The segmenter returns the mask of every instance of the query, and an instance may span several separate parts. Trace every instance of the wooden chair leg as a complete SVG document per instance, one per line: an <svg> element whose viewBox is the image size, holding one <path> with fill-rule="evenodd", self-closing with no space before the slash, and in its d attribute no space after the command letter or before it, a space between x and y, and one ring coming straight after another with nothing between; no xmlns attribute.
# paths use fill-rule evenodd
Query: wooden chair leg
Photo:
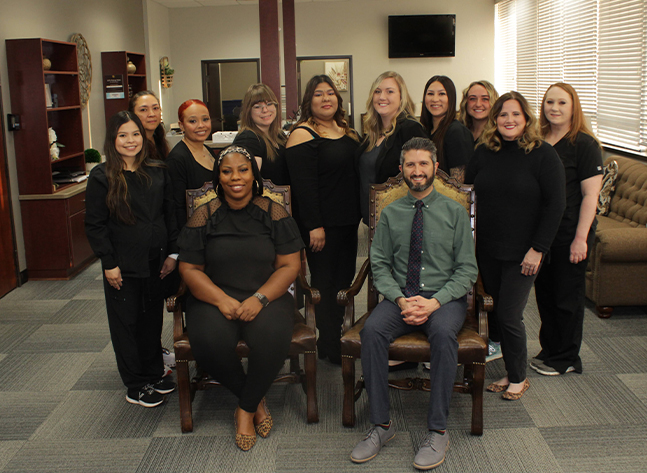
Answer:
<svg viewBox="0 0 647 473"><path fill-rule="evenodd" d="M316 352L306 352L304 356L305 373L307 386L306 398L307 396L307 423L317 423L319 420L316 387L316 379L317 361Z"/></svg>
<svg viewBox="0 0 647 473"><path fill-rule="evenodd" d="M189 365L187 361L176 361L176 373L178 389L178 394L180 410L181 424L182 433L193 432L192 407L192 397L190 380Z"/></svg>
<svg viewBox="0 0 647 473"><path fill-rule="evenodd" d="M353 427L355 424L355 397L354 393L355 383L355 358L346 355L342 355L342 372L344 388L344 394L342 420L345 427Z"/></svg>
<svg viewBox="0 0 647 473"><path fill-rule="evenodd" d="M485 363L476 362L472 364L471 373L472 371L472 408L471 431L472 435L483 435L483 398L485 374Z"/></svg>
<svg viewBox="0 0 647 473"><path fill-rule="evenodd" d="M605 306L596 306L596 308L597 314L599 318L610 318L612 314L613 310L613 307Z"/></svg>

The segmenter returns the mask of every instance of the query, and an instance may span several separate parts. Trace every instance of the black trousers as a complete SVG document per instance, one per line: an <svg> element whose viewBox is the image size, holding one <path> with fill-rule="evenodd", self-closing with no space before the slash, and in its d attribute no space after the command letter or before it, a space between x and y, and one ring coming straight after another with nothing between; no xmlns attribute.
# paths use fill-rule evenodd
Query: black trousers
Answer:
<svg viewBox="0 0 647 473"><path fill-rule="evenodd" d="M588 262L588 258L576 264L570 263L570 245L552 247L550 260L543 266L535 282L536 299L541 320L541 325L539 336L542 351L536 356L547 365L561 373L565 372L568 367L573 366L578 373L582 373L582 362L579 354L583 337L583 329L585 294L585 273ZM589 253L594 239L594 232L590 232L587 241Z"/></svg>
<svg viewBox="0 0 647 473"><path fill-rule="evenodd" d="M247 322L226 319L217 307L189 296L187 301L186 322L193 353L196 360L212 377L224 385L238 397L240 408L248 412L255 412L258 405L269 389L286 360L292 338L294 301L290 294L286 293L261 310L254 320ZM250 350L246 374L241 362L235 351L237 344L240 339L244 339Z"/></svg>
<svg viewBox="0 0 647 473"><path fill-rule="evenodd" d="M307 248L306 253L311 276L311 286L319 290L321 294L321 301L316 307L316 322L319 332L319 336L317 344L320 355L328 356L332 359L341 360L341 328L343 320L344 308L336 303L337 293L342 289L348 288L352 283L356 268L358 237L357 238L358 224L336 227L325 227L325 233L326 241L323 250L319 252L312 252L309 248L309 235L303 235Z"/></svg>
<svg viewBox="0 0 647 473"><path fill-rule="evenodd" d="M526 378L527 356L527 342L525 326L523 322L523 313L536 275L530 276L524 276L521 272L520 261L504 261L493 258L483 252L478 253L478 263L484 286L486 292L492 296L494 301L494 309L490 316L495 319L495 323L498 329L505 366L510 383L522 383Z"/></svg>
<svg viewBox="0 0 647 473"><path fill-rule="evenodd" d="M109 285L104 274L104 288L110 333L119 372L125 386L131 391L137 390L145 385L160 380L164 372L160 338L162 331L164 302L162 292L162 283L159 277L159 259L150 262L150 274L149 278L123 277L122 287L118 290Z"/></svg>

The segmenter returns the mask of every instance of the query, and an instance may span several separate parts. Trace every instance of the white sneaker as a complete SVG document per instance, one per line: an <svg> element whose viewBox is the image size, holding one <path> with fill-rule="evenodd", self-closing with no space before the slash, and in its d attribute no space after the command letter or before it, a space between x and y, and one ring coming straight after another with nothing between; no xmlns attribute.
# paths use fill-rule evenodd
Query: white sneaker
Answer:
<svg viewBox="0 0 647 473"><path fill-rule="evenodd" d="M486 362L490 362L502 358L502 352L500 342L494 342L489 339L488 346L488 354L486 357Z"/></svg>
<svg viewBox="0 0 647 473"><path fill-rule="evenodd" d="M162 349L164 364L173 369L176 365L175 358L175 354L167 349L166 348L162 348Z"/></svg>

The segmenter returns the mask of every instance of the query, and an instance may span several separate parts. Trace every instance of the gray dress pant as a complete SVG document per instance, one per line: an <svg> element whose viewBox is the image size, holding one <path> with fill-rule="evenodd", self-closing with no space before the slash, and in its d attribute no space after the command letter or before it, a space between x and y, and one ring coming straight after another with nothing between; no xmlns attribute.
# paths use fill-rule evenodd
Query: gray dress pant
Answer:
<svg viewBox="0 0 647 473"><path fill-rule="evenodd" d="M400 307L388 300L384 300L376 306L361 332L361 357L363 373L370 404L370 422L374 424L389 423L388 366L388 350L391 342L402 335L420 330L426 334L430 343L430 381L431 387L427 421L428 430L445 430L457 367L457 335L463 325L466 315L466 297L444 304L434 312L424 324L417 326L408 325L403 320ZM433 297L433 293L423 292L421 296L427 298Z"/></svg>

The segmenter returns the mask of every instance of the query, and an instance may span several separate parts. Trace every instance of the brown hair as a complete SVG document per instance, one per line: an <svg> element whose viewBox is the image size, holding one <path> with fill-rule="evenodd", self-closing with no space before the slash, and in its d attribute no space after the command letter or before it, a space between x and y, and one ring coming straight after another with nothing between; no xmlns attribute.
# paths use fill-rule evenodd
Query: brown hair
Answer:
<svg viewBox="0 0 647 473"><path fill-rule="evenodd" d="M254 132L256 136L264 141L266 147L268 160L272 161L278 154L277 149L286 142L285 136L281 130L281 125L280 110L278 105L278 101L273 91L266 84L258 83L250 86L247 91L243 99L240 116L241 123L240 132L247 130ZM268 134L264 133L254 122L252 118L252 110L253 106L261 102L276 104L276 116L274 120L270 125Z"/></svg>
<svg viewBox="0 0 647 473"><path fill-rule="evenodd" d="M524 114L526 121L526 126L522 135L517 140L519 147L524 149L526 155L535 148L540 146L542 142L537 119L531 107L525 98L519 93L515 91L511 91L499 97L490 110L489 118L479 142L484 144L488 148L496 152L501 149L503 139L500 134L497 127L497 118L501 112L504 103L510 100L514 100L518 102Z"/></svg>
<svg viewBox="0 0 647 473"><path fill-rule="evenodd" d="M137 125L143 140L147 140L144 128L139 118L131 111L121 111L111 117L107 126L104 148L106 159L105 169L108 182L108 191L106 199L106 203L111 215L115 217L122 222L129 225L134 225L136 221L128 201L128 188L124 173L125 164L121 156L116 149L116 141L120 127L131 121ZM141 150L137 155L134 162L135 172L139 178L144 180L150 185L151 179L145 170L145 166L156 167L165 166L162 162L150 158L147 147L144 141Z"/></svg>
<svg viewBox="0 0 647 473"><path fill-rule="evenodd" d="M306 85L302 100L300 107L300 117L293 128L306 123L317 132L318 126L313 117L311 106L312 100L317 86L322 83L328 84L333 90L338 102L338 106L333 118L337 125L343 129L345 134L358 141L359 139L356 131L350 127L345 118L345 111L343 108L343 100L332 80L328 75L323 74L313 76Z"/></svg>
<svg viewBox="0 0 647 473"><path fill-rule="evenodd" d="M366 104L366 113L363 120L363 131L365 134L365 139L368 143L367 152L375 147L380 136L383 135L387 138L395 132L395 127L397 119L401 117L409 118L413 118L415 114L415 105L409 93L404 80L401 75L393 71L386 71L379 75L372 84ZM398 86L400 94L400 105L397 112L391 122L391 127L387 129L384 128L380 115L376 111L373 105L373 99L375 91L380 85L382 81L388 78L394 79Z"/></svg>
<svg viewBox="0 0 647 473"><path fill-rule="evenodd" d="M554 87L559 87L571 96L572 103L572 112L571 125L569 130L565 136L574 144L576 140L578 133L584 133L592 137L598 144L601 148L601 144L598 139L588 127L586 121L577 92L570 84L558 82L548 87L542 99L541 106L541 110L539 120L541 135L544 138L550 130L550 124L545 115L544 108L547 94L550 89Z"/></svg>

